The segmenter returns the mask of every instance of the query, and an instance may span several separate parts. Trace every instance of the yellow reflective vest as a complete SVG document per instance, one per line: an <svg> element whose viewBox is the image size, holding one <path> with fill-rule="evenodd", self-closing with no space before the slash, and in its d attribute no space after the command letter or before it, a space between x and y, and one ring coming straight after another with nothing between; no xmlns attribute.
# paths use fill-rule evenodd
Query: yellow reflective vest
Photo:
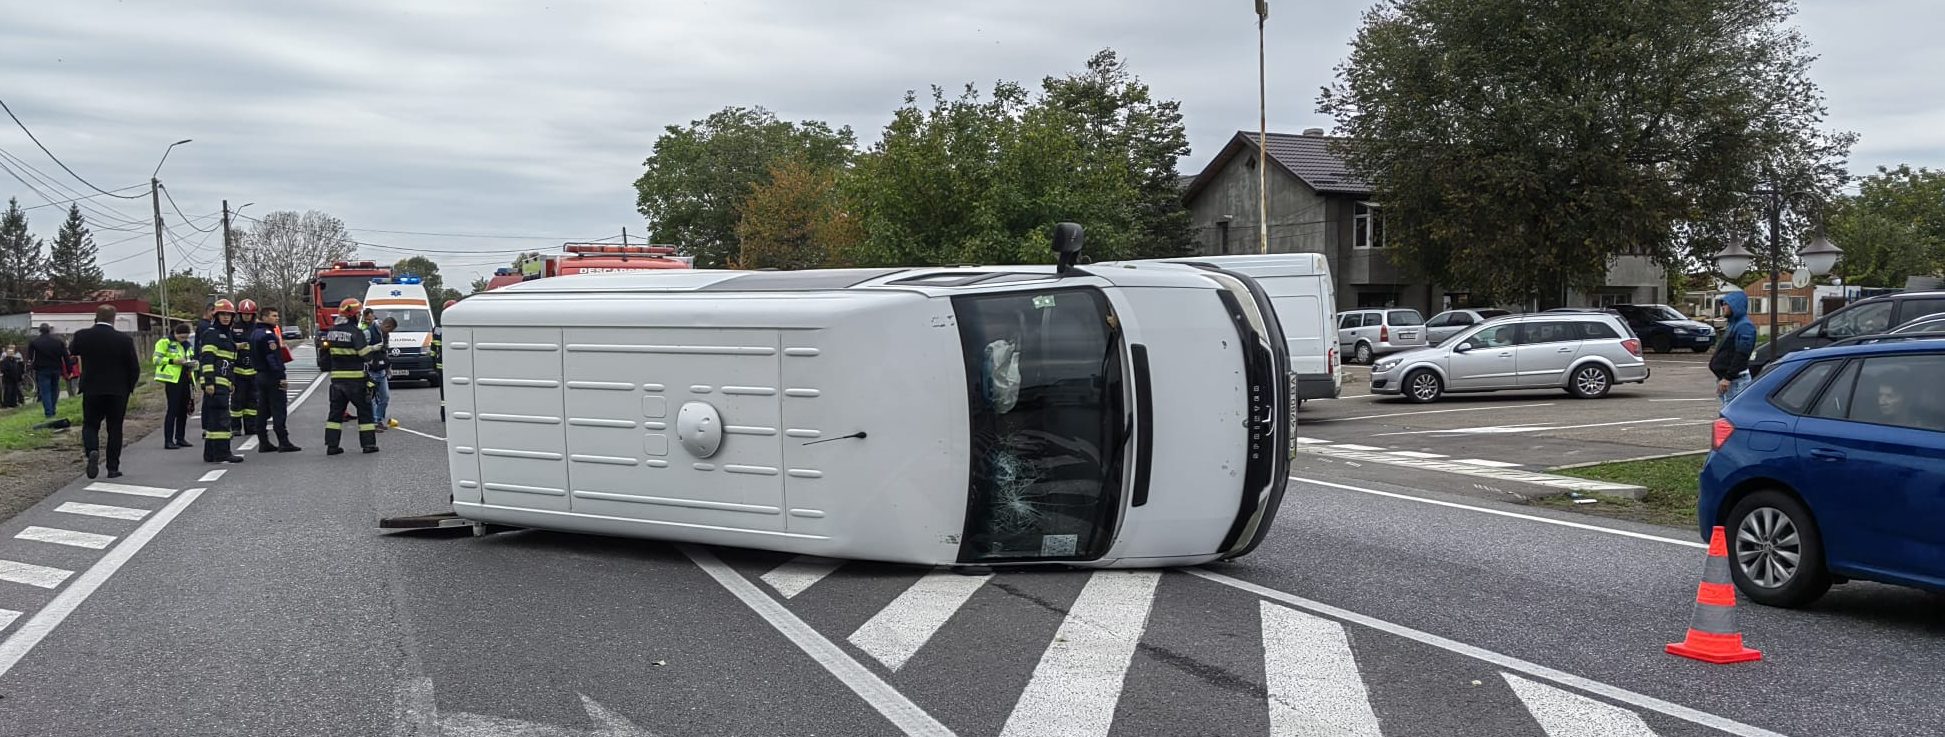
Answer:
<svg viewBox="0 0 1945 737"><path fill-rule="evenodd" d="M158 341L154 346L152 360L155 368L154 379L160 383L173 384L183 380L184 363L189 360L189 346L166 337Z"/></svg>

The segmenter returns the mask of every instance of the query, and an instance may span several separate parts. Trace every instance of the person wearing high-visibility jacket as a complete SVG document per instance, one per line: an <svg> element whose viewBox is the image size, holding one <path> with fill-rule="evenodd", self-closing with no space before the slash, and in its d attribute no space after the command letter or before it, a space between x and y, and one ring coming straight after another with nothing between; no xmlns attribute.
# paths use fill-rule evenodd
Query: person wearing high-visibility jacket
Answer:
<svg viewBox="0 0 1945 737"><path fill-rule="evenodd" d="M364 453L379 452L376 442L376 428L368 386L366 363L373 349L358 326L359 300L347 298L341 303L339 320L324 332L321 338L318 360L320 369L326 372L330 381L330 404L327 411L326 434L327 455L337 455L345 452L340 444L344 417L348 407L355 408L358 425L359 440Z"/></svg>
<svg viewBox="0 0 1945 737"><path fill-rule="evenodd" d="M186 323L178 323L173 326L171 334L158 340L153 349L154 378L163 388L166 401L166 412L162 428L165 438L165 450L189 447L186 438L187 420L192 408L195 382L189 367L194 364L194 356L191 352L191 326Z"/></svg>
<svg viewBox="0 0 1945 737"><path fill-rule="evenodd" d="M435 325L431 340L431 349L435 363L436 382L439 389L441 422L446 421L446 406L443 364L443 325ZM442 305L441 318L443 313L455 305L458 300L448 300Z"/></svg>
<svg viewBox="0 0 1945 737"><path fill-rule="evenodd" d="M232 397L231 413L233 420L233 432L243 436L258 434L259 427L258 404L258 368L250 347L250 339L257 326L258 306L252 299L245 299L237 304L239 316L229 329L233 342L238 346L233 378L235 385Z"/></svg>
<svg viewBox="0 0 1945 737"><path fill-rule="evenodd" d="M220 299L214 305L212 322L200 339L198 375L203 394L202 425L204 440L204 461L214 463L242 463L244 458L231 452L231 441L234 435L230 406L230 400L236 388L233 371L239 350L231 331L237 317L235 305L229 299Z"/></svg>

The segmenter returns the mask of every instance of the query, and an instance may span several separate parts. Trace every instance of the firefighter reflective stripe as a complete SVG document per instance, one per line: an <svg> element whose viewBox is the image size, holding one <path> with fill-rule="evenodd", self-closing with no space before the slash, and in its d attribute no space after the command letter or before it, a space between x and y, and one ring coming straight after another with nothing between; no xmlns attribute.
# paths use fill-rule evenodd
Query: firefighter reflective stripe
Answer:
<svg viewBox="0 0 1945 737"><path fill-rule="evenodd" d="M221 376L217 376L212 383L214 386L226 388L232 388L233 385L230 379Z"/></svg>
<svg viewBox="0 0 1945 737"><path fill-rule="evenodd" d="M362 355L359 350L352 348L330 347L330 354L343 356L354 357Z"/></svg>
<svg viewBox="0 0 1945 737"><path fill-rule="evenodd" d="M229 431L213 431L206 431L202 434L205 440L229 440L233 438L233 433Z"/></svg>
<svg viewBox="0 0 1945 737"><path fill-rule="evenodd" d="M334 370L330 372L330 378L335 379L364 379L368 377L365 372L361 370Z"/></svg>
<svg viewBox="0 0 1945 737"><path fill-rule="evenodd" d="M222 359L233 361L237 358L236 351L223 349L213 344L205 344L202 349L202 353L214 355Z"/></svg>
<svg viewBox="0 0 1945 737"><path fill-rule="evenodd" d="M360 350L357 355L368 355L375 352L379 352L383 350L381 346L375 345L367 345Z"/></svg>
<svg viewBox="0 0 1945 737"><path fill-rule="evenodd" d="M368 424L366 423L360 423L358 427L360 432L375 431L377 426L375 423Z"/></svg>
<svg viewBox="0 0 1945 737"><path fill-rule="evenodd" d="M342 423L335 421L328 421L325 425L326 430L342 430Z"/></svg>

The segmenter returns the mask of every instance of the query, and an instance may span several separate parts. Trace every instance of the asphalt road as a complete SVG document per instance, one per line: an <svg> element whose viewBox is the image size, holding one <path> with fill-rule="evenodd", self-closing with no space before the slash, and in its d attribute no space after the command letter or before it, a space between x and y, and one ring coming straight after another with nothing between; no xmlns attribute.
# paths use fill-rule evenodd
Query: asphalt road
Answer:
<svg viewBox="0 0 1945 737"><path fill-rule="evenodd" d="M384 433L380 455L323 456L321 392L295 413L303 455L257 456L209 481L192 451L163 452L153 437L127 455L129 491L88 490L84 479L0 527L0 611L0 676L0 735L604 735L1502 735L1937 734L1945 723L1936 665L1945 661L1945 602L1931 594L1868 584L1843 585L1809 612L1741 607L1743 629L1764 662L1712 667L1662 654L1685 630L1703 553L1684 532L1604 522L1464 498L1439 485L1298 483L1268 541L1250 558L1191 571L1009 572L987 576L543 532L378 535L377 517L438 510L448 493L434 390L399 389L393 411L409 430ZM19 538L29 527L90 533L61 543ZM140 520L74 513L76 503L124 508Z"/></svg>

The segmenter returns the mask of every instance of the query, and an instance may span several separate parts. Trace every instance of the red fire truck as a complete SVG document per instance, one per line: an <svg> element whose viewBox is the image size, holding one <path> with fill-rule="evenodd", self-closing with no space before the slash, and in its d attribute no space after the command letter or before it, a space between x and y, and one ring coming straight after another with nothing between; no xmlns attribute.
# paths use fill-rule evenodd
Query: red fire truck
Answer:
<svg viewBox="0 0 1945 737"><path fill-rule="evenodd" d="M390 278L393 270L372 261L342 261L320 268L307 284L306 299L313 309L313 333L335 323L339 304L346 298L364 299L373 279Z"/></svg>
<svg viewBox="0 0 1945 737"><path fill-rule="evenodd" d="M677 256L673 247L587 243L583 244L571 243L564 246L565 253L541 255L523 260L517 268L499 268L488 281L488 291L523 281L566 275L643 270L679 269L692 268L691 257Z"/></svg>

